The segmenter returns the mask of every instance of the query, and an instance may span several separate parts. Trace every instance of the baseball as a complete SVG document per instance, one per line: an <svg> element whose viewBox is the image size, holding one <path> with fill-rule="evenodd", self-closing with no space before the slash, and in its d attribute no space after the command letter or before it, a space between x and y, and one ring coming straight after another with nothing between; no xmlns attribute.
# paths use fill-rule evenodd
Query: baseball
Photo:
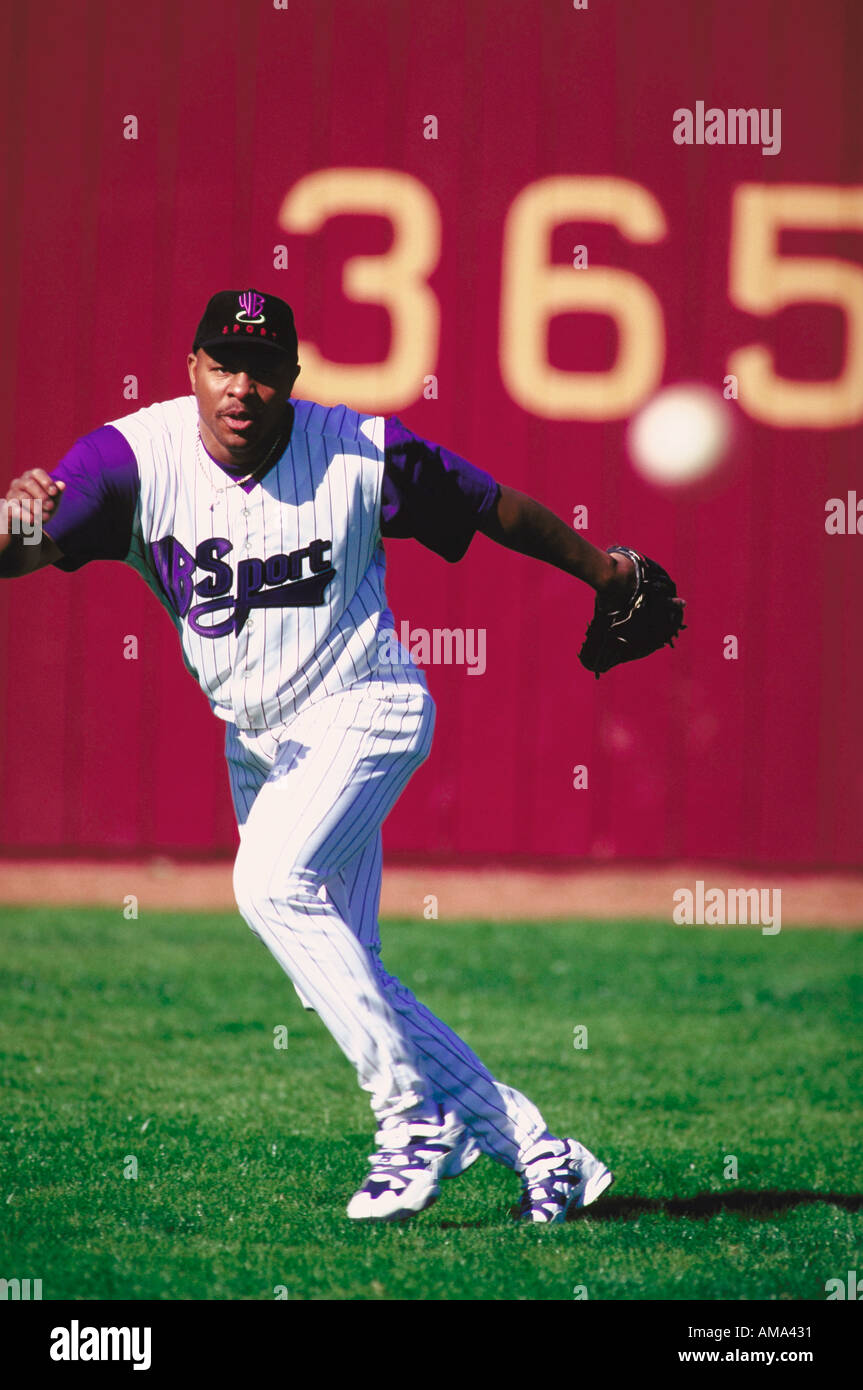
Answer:
<svg viewBox="0 0 863 1390"><path fill-rule="evenodd" d="M730 439L730 415L728 407L719 393L705 386L695 385L678 385L661 391L639 411L630 424L627 442L629 453L635 468L643 477L660 484L675 485L689 483L704 477L716 469L726 456Z"/></svg>

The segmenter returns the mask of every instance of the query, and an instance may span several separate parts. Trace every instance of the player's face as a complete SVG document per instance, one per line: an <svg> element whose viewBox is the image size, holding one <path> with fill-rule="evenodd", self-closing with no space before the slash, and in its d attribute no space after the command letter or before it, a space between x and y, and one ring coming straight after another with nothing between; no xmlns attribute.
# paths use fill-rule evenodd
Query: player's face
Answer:
<svg viewBox="0 0 863 1390"><path fill-rule="evenodd" d="M282 421L287 400L300 369L280 354L261 346L226 344L224 348L214 349L216 357L202 348L188 357L190 380L198 402L201 435L208 452L219 462L251 467L266 454Z"/></svg>

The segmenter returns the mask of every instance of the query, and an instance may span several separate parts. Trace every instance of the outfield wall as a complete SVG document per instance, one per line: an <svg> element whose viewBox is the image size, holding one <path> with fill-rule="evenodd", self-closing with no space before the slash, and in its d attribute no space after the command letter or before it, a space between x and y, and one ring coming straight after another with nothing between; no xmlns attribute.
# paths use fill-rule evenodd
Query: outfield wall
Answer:
<svg viewBox="0 0 863 1390"><path fill-rule="evenodd" d="M484 669L445 663L428 669L439 712L434 751L388 823L387 846L396 853L564 860L709 859L838 867L860 865L863 800L862 647L857 616L863 536L826 533L826 502L863 489L863 126L859 80L863 9L855 1L591 0L587 4L444 0L425 8L393 0L244 5L198 0L160 7L50 1L3 11L6 192L1 230L6 369L0 378L8 476L34 464L50 468L79 434L148 402L185 393L185 352L205 300L216 287L258 285L292 301L301 337L300 394L391 414L541 499L599 544L627 540L666 562L689 601L690 627L675 650L595 683L575 660L590 610L589 593L560 574L476 539L465 561L452 567L409 541L388 543L389 593L397 620L414 629L483 631ZM4 850L219 853L235 843L219 727L182 667L168 618L130 570L98 563L71 577L52 572L0 589L0 842ZM733 451L705 480L664 487L639 475L627 451L627 422L660 386L698 380L722 392L737 377ZM697 141L699 105L769 113L752 144L676 143L690 109Z"/></svg>

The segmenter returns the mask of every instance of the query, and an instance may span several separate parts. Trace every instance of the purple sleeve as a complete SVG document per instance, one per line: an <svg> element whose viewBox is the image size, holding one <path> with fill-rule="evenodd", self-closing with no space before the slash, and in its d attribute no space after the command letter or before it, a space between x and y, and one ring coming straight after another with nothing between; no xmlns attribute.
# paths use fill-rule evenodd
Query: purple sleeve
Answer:
<svg viewBox="0 0 863 1390"><path fill-rule="evenodd" d="M384 467L381 514L381 535L395 537L412 537L450 562L458 561L464 556L481 520L495 504L499 490L498 485L490 475L450 451L416 436L395 416L385 419Z"/></svg>
<svg viewBox="0 0 863 1390"><path fill-rule="evenodd" d="M122 560L129 550L139 487L137 460L129 443L117 429L108 424L80 438L50 473L53 478L66 483L56 515L45 524L44 531L63 552L63 557L55 563L56 568L70 573L92 560Z"/></svg>

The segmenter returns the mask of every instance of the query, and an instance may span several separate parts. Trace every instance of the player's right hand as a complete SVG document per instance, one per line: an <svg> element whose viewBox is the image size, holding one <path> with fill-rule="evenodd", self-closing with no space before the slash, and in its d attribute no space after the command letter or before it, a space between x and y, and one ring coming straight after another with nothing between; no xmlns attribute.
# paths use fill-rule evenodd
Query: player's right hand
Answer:
<svg viewBox="0 0 863 1390"><path fill-rule="evenodd" d="M9 509L13 515L17 513L27 521L32 521L37 513L44 520L51 516L59 505L65 484L62 480L54 480L43 468L27 470L20 478L14 478L10 484L4 500L9 504L19 504ZM37 502L41 511L36 507Z"/></svg>

